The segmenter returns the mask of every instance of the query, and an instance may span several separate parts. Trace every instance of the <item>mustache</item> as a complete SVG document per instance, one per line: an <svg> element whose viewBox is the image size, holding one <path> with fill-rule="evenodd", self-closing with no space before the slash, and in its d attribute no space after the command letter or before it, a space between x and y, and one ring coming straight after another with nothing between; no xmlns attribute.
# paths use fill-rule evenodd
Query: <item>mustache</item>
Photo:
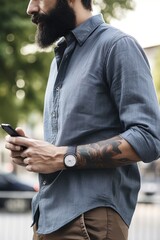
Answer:
<svg viewBox="0 0 160 240"><path fill-rule="evenodd" d="M37 14L39 13L32 15L31 20L35 25L36 23L36 25L40 23L45 22L49 19L49 16L47 14L43 13Z"/></svg>

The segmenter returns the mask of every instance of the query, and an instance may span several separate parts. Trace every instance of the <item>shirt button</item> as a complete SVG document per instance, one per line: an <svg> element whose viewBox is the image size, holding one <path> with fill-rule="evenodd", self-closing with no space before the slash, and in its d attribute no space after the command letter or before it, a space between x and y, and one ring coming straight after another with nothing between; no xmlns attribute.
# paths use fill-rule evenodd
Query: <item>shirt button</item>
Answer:
<svg viewBox="0 0 160 240"><path fill-rule="evenodd" d="M45 179L43 182L44 187L47 183L47 181Z"/></svg>

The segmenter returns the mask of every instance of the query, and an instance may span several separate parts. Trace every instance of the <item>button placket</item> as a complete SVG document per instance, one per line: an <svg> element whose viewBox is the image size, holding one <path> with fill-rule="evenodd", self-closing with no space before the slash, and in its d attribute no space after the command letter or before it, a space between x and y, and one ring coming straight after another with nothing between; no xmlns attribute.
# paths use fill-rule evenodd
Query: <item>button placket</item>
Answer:
<svg viewBox="0 0 160 240"><path fill-rule="evenodd" d="M58 123L59 105L60 93L63 81L65 77L66 70L68 65L68 59L70 55L73 51L75 46L75 42L73 42L70 46L65 49L64 51L64 48L61 54L61 51L56 51L56 56L58 61L59 58L60 60L61 61L57 62L58 70L58 72L55 83L53 92L54 90L53 96L54 96L53 100L52 123L52 131L53 135L52 136L53 143L54 145L57 137L58 131ZM59 55L62 54L61 56Z"/></svg>

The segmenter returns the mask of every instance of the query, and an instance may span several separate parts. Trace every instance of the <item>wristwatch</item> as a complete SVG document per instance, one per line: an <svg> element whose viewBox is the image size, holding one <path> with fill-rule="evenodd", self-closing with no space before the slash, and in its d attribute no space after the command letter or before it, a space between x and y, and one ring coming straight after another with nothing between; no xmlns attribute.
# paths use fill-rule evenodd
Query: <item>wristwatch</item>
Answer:
<svg viewBox="0 0 160 240"><path fill-rule="evenodd" d="M64 164L66 168L74 168L76 166L77 162L76 150L76 146L69 146L67 150L67 152L64 157Z"/></svg>

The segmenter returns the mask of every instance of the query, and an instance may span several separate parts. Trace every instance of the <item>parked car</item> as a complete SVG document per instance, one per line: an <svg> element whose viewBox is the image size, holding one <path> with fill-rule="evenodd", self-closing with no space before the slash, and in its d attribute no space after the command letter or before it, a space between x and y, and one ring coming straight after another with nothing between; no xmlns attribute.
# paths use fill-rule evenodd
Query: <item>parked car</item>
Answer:
<svg viewBox="0 0 160 240"><path fill-rule="evenodd" d="M35 194L37 190L37 186L35 187L28 184L19 179L15 174L9 173L4 173L0 172L0 207L9 211L23 211L30 210L31 206L31 202L32 198Z"/></svg>

